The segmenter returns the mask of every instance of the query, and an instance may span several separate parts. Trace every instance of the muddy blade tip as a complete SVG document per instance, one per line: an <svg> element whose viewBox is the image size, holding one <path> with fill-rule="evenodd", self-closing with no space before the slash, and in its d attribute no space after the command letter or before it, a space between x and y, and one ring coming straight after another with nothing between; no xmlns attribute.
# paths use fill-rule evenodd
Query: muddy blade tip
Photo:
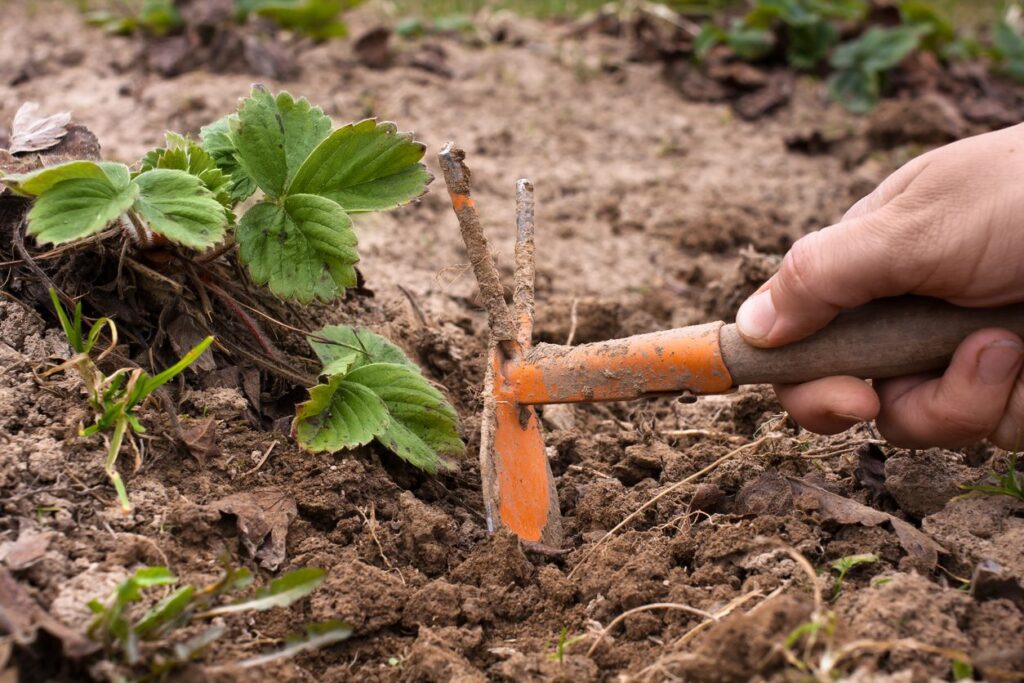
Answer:
<svg viewBox="0 0 1024 683"><path fill-rule="evenodd" d="M556 545L561 542L560 516L553 482L536 414L533 408L517 406L509 403L498 403L495 408L496 426L494 440L499 497L499 511L502 523L522 539ZM527 417L525 426L521 423L520 410L524 410Z"/></svg>

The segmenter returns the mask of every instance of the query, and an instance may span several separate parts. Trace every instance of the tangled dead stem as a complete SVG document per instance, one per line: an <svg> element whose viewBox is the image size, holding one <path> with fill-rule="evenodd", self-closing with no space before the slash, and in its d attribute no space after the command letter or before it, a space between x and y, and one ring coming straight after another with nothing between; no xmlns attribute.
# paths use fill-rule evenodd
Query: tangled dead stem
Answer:
<svg viewBox="0 0 1024 683"><path fill-rule="evenodd" d="M105 593L139 564L165 564L196 585L217 577L223 552L263 573L313 565L329 570L326 583L305 602L230 623L232 636L203 655L208 665L242 658L309 621L342 618L356 629L351 640L257 671L191 667L179 680L610 680L779 681L823 673L828 655L854 680L946 680L955 654L991 681L1024 671L1024 503L996 495L959 498L961 484L981 482L1001 459L989 449L912 453L880 446L867 426L837 438L815 438L786 422L768 391L752 389L691 404L668 401L550 409L543 412L569 543L566 553L537 552L504 535L485 534L475 459L467 456L457 473L428 478L373 447L336 457L300 453L283 428L313 366L298 331L331 321L366 325L401 344L453 401L473 452L485 325L446 199L435 192L411 207L358 224L366 283L336 307L300 311L255 295L228 259L195 268L146 261L113 236L54 254L21 239L23 204L0 197L4 298L0 303L0 501L0 573L17 581L40 607L12 655L26 680L80 680L86 675L71 638L41 614L81 632L88 599ZM400 45L391 69L364 67L346 43L292 46L303 73L286 86L344 121L372 114L409 123L433 151L455 133L473 158L478 203L496 254L511 254L514 179L529 175L538 192L538 340L586 342L729 316L799 234L827 224L907 157L930 145L1020 118L1016 90L994 103L920 77L915 97L889 100L867 118L854 118L829 105L812 83L788 82L785 98L760 112L756 125L734 118L728 105L692 102L678 77L702 79L639 38L651 33L617 26L560 27L498 17L483 23L484 46L450 38ZM133 38L97 38L66 5L18 6L6 7L0 38L0 121L7 122L24 100L40 101L44 111L72 110L79 125L51 154L84 154L128 161L159 142L165 129L187 132L231 109L250 84L245 77L195 71L168 81L132 61ZM39 377L38 368L67 352L46 302L48 284L85 301L87 312L113 314L125 336L116 363L159 369L210 331L223 343L214 363L186 377L143 415L150 428L143 467L129 478L135 511L121 514L98 466L104 444L75 436L87 413L75 379ZM879 560L852 569L833 603L829 562L869 552ZM355 14L355 30L366 29L372 15ZM498 260L507 281L512 263Z"/></svg>

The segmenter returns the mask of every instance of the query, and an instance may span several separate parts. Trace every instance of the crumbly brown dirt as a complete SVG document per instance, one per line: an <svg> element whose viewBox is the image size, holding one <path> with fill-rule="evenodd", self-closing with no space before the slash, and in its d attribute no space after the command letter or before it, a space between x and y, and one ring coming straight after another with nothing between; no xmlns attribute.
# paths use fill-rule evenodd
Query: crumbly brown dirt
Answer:
<svg viewBox="0 0 1024 683"><path fill-rule="evenodd" d="M427 477L374 447L339 455L307 454L259 414L261 391L229 362L205 379L190 375L176 400L184 432L215 419L216 448L204 448L203 464L172 440L167 415L150 408L143 416L151 434L141 470L126 475L135 510L120 514L101 468L103 441L76 437L88 415L78 380L60 374L43 379L35 370L69 351L57 330L16 302L0 299L0 561L49 613L77 630L88 620L84 606L138 566L165 564L186 581L205 584L218 576L222 554L251 568L263 583L284 570L315 565L329 572L324 586L298 605L228 622L232 633L175 681L285 681L786 681L800 678L780 646L816 612L810 580L783 544L815 566L832 634L802 664L820 666L824 647L837 649L860 639L903 643L852 651L838 667L858 681L949 680L950 658L906 645L906 639L963 653L987 681L1024 668L1024 600L1009 586L971 577L986 560L1013 583L1024 575L1024 504L1004 497L957 497L961 483L981 482L1003 458L989 449L917 452L864 448L877 437L867 425L835 438L814 437L790 424L766 387L686 403L668 400L542 410L568 540L565 553L540 552L484 527L476 453L486 325L455 220L438 184L412 207L357 221L366 285L375 295L341 303L329 316L363 321L403 346L457 406L469 447L455 474ZM729 317L799 235L837 221L848 206L935 137L900 127L895 104L865 121L824 104L820 83L796 81L790 102L754 123L738 119L728 105L687 102L654 64L632 62L625 40L597 34L562 40L563 27L514 20L504 27L506 41L477 45L445 37L396 45L400 58L387 70L361 66L345 41L302 47L298 80L268 84L307 97L340 122L372 115L395 120L428 145L427 165L439 176L434 154L451 138L466 150L478 208L506 284L511 284L515 180L526 175L535 183L537 202L537 340L586 342ZM67 110L98 136L105 157L132 163L169 129L189 133L233 108L253 77L192 71L168 81L133 64L136 42L87 29L65 4L6 3L0 33L0 126L24 100L39 100L44 112ZM840 524L795 500L786 478L796 478L918 526L946 551L935 568L912 563L891 525ZM354 625L350 640L255 671L203 670L261 652L310 621L337 618ZM13 656L24 680L84 680L105 671L58 655L58 645L45 635ZM281 559L274 535L247 536L238 514L278 495L296 511L263 521L288 527ZM768 438L664 497L611 537L605 534L667 486L693 475L733 449L766 434ZM830 562L866 552L878 560L853 568L838 591ZM635 612L598 640L598 634L623 612L655 603L683 605L717 615L714 622L680 608L651 608ZM355 17L357 35L375 20L371 8Z"/></svg>

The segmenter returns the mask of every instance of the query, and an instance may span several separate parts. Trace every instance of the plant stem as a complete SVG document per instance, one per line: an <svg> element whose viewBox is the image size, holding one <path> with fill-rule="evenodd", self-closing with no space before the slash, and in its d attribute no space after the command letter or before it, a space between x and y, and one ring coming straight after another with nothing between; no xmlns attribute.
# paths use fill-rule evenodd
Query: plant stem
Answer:
<svg viewBox="0 0 1024 683"><path fill-rule="evenodd" d="M128 424L127 418L122 414L116 421L105 464L105 471L115 489L123 511L127 513L131 511L131 505L123 481L115 468L116 462Z"/></svg>

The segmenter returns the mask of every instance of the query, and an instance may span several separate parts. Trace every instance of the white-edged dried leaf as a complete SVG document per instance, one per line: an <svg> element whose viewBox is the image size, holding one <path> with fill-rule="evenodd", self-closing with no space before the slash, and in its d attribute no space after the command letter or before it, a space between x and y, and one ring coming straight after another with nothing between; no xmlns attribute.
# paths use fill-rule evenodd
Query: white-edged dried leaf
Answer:
<svg viewBox="0 0 1024 683"><path fill-rule="evenodd" d="M35 102L25 102L15 114L12 127L9 152L13 154L45 150L55 146L66 134L72 115L68 112L62 112L49 116L42 116L38 114L39 104Z"/></svg>

